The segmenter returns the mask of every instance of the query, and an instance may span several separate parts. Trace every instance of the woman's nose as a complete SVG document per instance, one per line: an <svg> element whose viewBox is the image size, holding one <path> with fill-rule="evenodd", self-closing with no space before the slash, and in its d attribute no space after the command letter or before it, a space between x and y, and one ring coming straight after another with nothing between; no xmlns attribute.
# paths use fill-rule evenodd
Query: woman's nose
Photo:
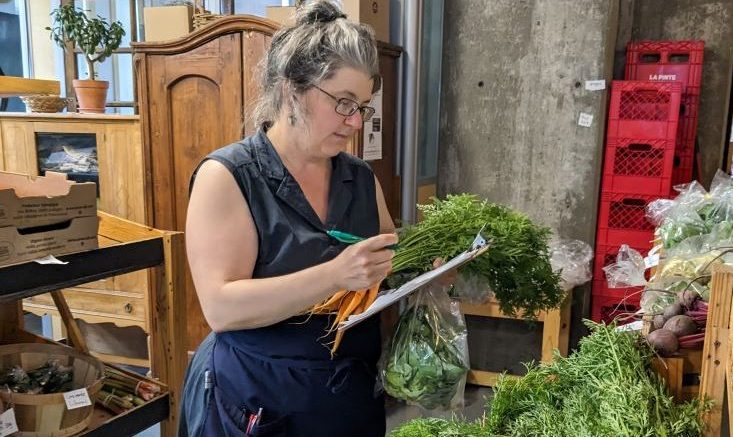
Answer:
<svg viewBox="0 0 733 437"><path fill-rule="evenodd" d="M363 120L361 114L361 112L357 110L355 113L345 118L345 124L346 124L353 127L360 130L363 124Z"/></svg>

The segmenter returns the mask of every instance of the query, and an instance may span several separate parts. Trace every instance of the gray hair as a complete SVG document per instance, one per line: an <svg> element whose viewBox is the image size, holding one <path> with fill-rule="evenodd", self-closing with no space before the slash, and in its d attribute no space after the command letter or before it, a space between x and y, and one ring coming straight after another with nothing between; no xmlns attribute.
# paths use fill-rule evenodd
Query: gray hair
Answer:
<svg viewBox="0 0 733 437"><path fill-rule="evenodd" d="M339 68L350 67L364 72L374 80L373 93L381 87L381 79L379 75L377 46L373 31L369 26L348 21L337 5L327 0L317 0L297 9L295 25L282 28L274 34L262 67L261 88L261 95L254 111L254 121L257 128L268 128L280 114L286 98L296 93L303 93L319 83L332 77ZM293 102L294 108L300 112L299 107Z"/></svg>

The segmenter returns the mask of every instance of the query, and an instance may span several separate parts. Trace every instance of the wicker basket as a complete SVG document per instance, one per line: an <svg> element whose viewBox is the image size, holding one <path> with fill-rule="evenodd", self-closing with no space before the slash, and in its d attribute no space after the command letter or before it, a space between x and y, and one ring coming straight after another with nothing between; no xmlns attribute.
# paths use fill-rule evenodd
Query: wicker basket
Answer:
<svg viewBox="0 0 733 437"><path fill-rule="evenodd" d="M88 426L91 421L94 408L93 404L96 395L103 386L104 365L97 359L65 346L37 343L23 343L0 346L0 371L18 365L27 371L41 367L50 359L57 360L61 365L73 367L73 389L86 388L93 405L67 410L63 393L45 394L30 394L14 393L0 390L0 398L5 405L13 407L19 432L15 435L25 437L63 437L79 433Z"/></svg>
<svg viewBox="0 0 733 437"><path fill-rule="evenodd" d="M62 111L67 105L67 99L61 97L57 95L30 95L28 96L21 96L20 98L31 111L37 113L54 113Z"/></svg>

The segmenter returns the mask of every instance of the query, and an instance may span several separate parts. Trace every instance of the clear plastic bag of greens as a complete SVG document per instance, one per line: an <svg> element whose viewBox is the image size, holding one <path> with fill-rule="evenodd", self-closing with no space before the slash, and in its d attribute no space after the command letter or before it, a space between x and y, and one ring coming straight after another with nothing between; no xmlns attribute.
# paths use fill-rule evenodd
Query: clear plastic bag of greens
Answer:
<svg viewBox="0 0 733 437"><path fill-rule="evenodd" d="M663 313L668 306L676 302L677 298L675 294L665 290L661 284L657 283L649 283L642 294L640 304L644 314L655 315Z"/></svg>
<svg viewBox="0 0 733 437"><path fill-rule="evenodd" d="M688 293L693 293L704 300L709 300L709 288L701 282L682 277L676 277L675 276L652 280L646 287L642 295L640 305L645 314L655 315L660 314L673 303L683 301L678 294L683 292Z"/></svg>
<svg viewBox="0 0 733 437"><path fill-rule="evenodd" d="M435 409L452 410L463 407L465 382L469 365L466 325L458 303L450 300L447 294L439 287L428 286L411 295L407 308L400 317L394 334L380 361L380 382L386 393L393 397L430 410Z"/></svg>
<svg viewBox="0 0 733 437"><path fill-rule="evenodd" d="M549 243L551 268L555 272L560 272L561 285L564 290L570 290L589 281L592 277L591 263L593 258L593 250L590 245L580 240L566 239L554 239Z"/></svg>
<svg viewBox="0 0 733 437"><path fill-rule="evenodd" d="M664 248L670 250L688 238L706 234L710 231L708 226L699 215L697 211L686 205L678 205L656 230L656 235L660 238Z"/></svg>
<svg viewBox="0 0 733 437"><path fill-rule="evenodd" d="M727 220L713 225L710 232L707 236L706 243L708 250L722 248L728 248L733 247L733 217L731 220Z"/></svg>
<svg viewBox="0 0 733 437"><path fill-rule="evenodd" d="M709 227L697 212L704 210L710 206L710 200L708 194L700 184L695 181L689 184L676 186L680 193L674 200L664 199L659 199L649 204L646 211L648 219L657 226L656 235L660 238L665 249L670 249L690 237L709 233Z"/></svg>
<svg viewBox="0 0 733 437"><path fill-rule="evenodd" d="M686 184L676 185L674 188L680 193L673 199L658 199L649 203L646 209L646 213L647 219L657 227L661 225L667 218L675 214L675 210L680 207L689 208L696 211L708 202L708 198L707 191L696 181Z"/></svg>
<svg viewBox="0 0 733 437"><path fill-rule="evenodd" d="M458 275L452 289L452 295L462 301L474 304L480 304L485 302L491 297L493 293L487 279L477 275L459 271Z"/></svg>
<svg viewBox="0 0 733 437"><path fill-rule="evenodd" d="M733 179L722 171L718 170L713 180L707 202L698 209L698 213L703 221L707 224L709 228L722 222L733 220Z"/></svg>
<svg viewBox="0 0 733 437"><path fill-rule="evenodd" d="M621 288L638 286L642 286L647 283L645 276L646 266L643 258L639 252L624 244L619 249L615 263L603 267L609 288Z"/></svg>

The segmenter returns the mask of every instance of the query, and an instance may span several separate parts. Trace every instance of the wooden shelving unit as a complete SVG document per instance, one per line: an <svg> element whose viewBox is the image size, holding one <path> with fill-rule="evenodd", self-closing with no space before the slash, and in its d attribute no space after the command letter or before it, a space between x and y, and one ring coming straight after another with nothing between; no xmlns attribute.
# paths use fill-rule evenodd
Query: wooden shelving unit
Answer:
<svg viewBox="0 0 733 437"><path fill-rule="evenodd" d="M557 348L562 356L566 356L568 352L569 339L571 292L568 292L568 296L560 307L551 311L541 312L536 320L543 323L541 362L550 362L553 358L553 351ZM525 320L521 315L514 317L506 315L500 311L498 302L492 298L484 304L475 305L463 303L461 307L463 313L467 315L487 317ZM480 370L472 369L468 372L467 383L484 386L495 386L500 373Z"/></svg>
<svg viewBox="0 0 733 437"><path fill-rule="evenodd" d="M123 414L115 416L100 408L96 409L92 425L80 435L115 436L133 435L161 421L161 436L174 436L179 395L187 362L185 326L186 322L185 299L179 294L183 287L185 265L182 233L161 231L100 212L99 249L57 257L67 265L42 265L32 262L0 267L0 343L49 341L23 330L21 299L47 292L52 292L59 311L67 327L70 342L83 351L86 347L62 295L57 290L142 269L149 269L152 283L149 299L151 370L152 376L168 387L168 391L163 395Z"/></svg>

